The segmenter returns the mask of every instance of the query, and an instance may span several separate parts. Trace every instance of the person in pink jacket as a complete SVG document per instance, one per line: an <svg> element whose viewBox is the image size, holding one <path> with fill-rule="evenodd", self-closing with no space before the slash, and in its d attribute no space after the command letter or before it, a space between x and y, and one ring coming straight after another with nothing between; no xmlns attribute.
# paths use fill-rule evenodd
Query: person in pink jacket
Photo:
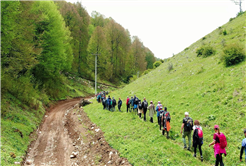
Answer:
<svg viewBox="0 0 246 166"><path fill-rule="evenodd" d="M209 148L212 145L214 145L214 155L216 159L215 166L218 166L220 162L220 166L224 166L222 158L222 154L224 154L226 157L226 151L224 145L226 141L226 139L223 133L221 133L219 129L219 125L215 125L214 128L215 133L214 134L213 138L213 142L209 144ZM223 144L223 148L222 146ZM226 144L227 146L227 143Z"/></svg>

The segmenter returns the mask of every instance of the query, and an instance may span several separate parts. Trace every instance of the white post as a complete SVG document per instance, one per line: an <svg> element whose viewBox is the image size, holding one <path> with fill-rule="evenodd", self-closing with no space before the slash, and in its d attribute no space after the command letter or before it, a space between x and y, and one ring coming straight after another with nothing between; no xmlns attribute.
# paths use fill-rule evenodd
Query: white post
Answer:
<svg viewBox="0 0 246 166"><path fill-rule="evenodd" d="M97 55L95 55L95 95L97 95Z"/></svg>

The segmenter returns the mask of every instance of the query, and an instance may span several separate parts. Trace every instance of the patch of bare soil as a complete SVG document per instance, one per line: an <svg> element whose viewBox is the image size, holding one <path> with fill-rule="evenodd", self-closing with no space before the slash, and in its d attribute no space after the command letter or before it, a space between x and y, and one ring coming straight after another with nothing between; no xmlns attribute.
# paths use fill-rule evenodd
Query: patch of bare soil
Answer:
<svg viewBox="0 0 246 166"><path fill-rule="evenodd" d="M92 123L86 114L83 110L83 108L79 108L79 99L73 99L71 100L61 101L54 107L45 115L43 123L40 128L37 132L38 133L37 140L32 143L29 149L29 151L23 164L36 166L43 165L75 166L79 166L100 165L130 165L127 159L120 157L118 152L109 146L104 137L102 132L99 127Z"/></svg>

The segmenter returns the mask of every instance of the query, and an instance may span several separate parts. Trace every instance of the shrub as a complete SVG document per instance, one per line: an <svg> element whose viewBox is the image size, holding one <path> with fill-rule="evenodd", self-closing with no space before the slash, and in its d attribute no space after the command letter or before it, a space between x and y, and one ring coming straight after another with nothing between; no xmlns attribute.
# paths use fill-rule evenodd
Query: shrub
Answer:
<svg viewBox="0 0 246 166"><path fill-rule="evenodd" d="M225 30L223 30L223 35L227 35L227 31Z"/></svg>
<svg viewBox="0 0 246 166"><path fill-rule="evenodd" d="M198 57L203 56L201 57L205 58L214 54L216 53L214 52L216 52L212 46L203 46L201 47L196 50L197 56Z"/></svg>
<svg viewBox="0 0 246 166"><path fill-rule="evenodd" d="M203 37L202 40L205 40L206 38L207 37Z"/></svg>
<svg viewBox="0 0 246 166"><path fill-rule="evenodd" d="M235 19L236 18L230 18L229 21L231 21Z"/></svg>
<svg viewBox="0 0 246 166"><path fill-rule="evenodd" d="M245 57L245 55L244 48L241 46L237 44L233 44L226 46L223 50L222 57L223 58L221 58L224 63L226 67L237 64L243 61L244 61Z"/></svg>
<svg viewBox="0 0 246 166"><path fill-rule="evenodd" d="M163 59L159 60L163 63L164 63L164 60Z"/></svg>
<svg viewBox="0 0 246 166"><path fill-rule="evenodd" d="M152 70L150 69L145 70L142 74L142 75L146 75L147 74Z"/></svg>
<svg viewBox="0 0 246 166"><path fill-rule="evenodd" d="M184 52L185 51L189 50L189 47L185 48Z"/></svg>
<svg viewBox="0 0 246 166"><path fill-rule="evenodd" d="M168 65L168 69L167 67L168 71L171 71L173 69L173 65L174 64L170 63Z"/></svg>
<svg viewBox="0 0 246 166"><path fill-rule="evenodd" d="M161 61L156 61L153 65L154 69L160 66L162 63Z"/></svg>

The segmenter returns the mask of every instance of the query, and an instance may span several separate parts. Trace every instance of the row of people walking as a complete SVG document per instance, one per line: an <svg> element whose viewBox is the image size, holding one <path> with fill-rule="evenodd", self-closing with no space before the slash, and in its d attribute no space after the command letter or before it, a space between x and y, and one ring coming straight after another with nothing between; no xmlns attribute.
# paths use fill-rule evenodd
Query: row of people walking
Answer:
<svg viewBox="0 0 246 166"><path fill-rule="evenodd" d="M143 120L146 121L146 116L147 110L149 110L150 122L153 123L153 118L156 113L157 118L157 122L160 130L162 130L162 135L166 135L164 134L167 133L167 139L169 138L169 134L171 127L170 123L171 119L170 113L167 111L167 107L163 107L163 106L159 100L156 108L152 100L149 106L145 97L142 102L135 96L131 98L127 97L126 102L126 108L127 106L126 112L136 112L140 119L142 115L144 116ZM182 125L181 126L181 131L184 147L184 149L191 150L191 134L193 139L194 157L197 157L197 147L199 150L201 161L203 161L202 149L203 141L203 133L202 128L198 120L195 120L193 125L193 119L190 117L188 112L185 112ZM214 150L215 162L215 166L224 166L222 155L226 156L227 155L226 151L227 143L225 135L220 131L219 125L215 125L214 130L213 141L209 145L209 147L213 145ZM107 109L110 111L115 111L116 101L113 96L112 101L109 95L108 98L102 98L103 109ZM245 150L245 164L246 162L246 128L244 132L245 137L242 142L242 146L240 152L240 161L242 161L242 155ZM122 101L119 97L118 106L118 110L121 111ZM186 141L186 137L188 137L188 147Z"/></svg>

